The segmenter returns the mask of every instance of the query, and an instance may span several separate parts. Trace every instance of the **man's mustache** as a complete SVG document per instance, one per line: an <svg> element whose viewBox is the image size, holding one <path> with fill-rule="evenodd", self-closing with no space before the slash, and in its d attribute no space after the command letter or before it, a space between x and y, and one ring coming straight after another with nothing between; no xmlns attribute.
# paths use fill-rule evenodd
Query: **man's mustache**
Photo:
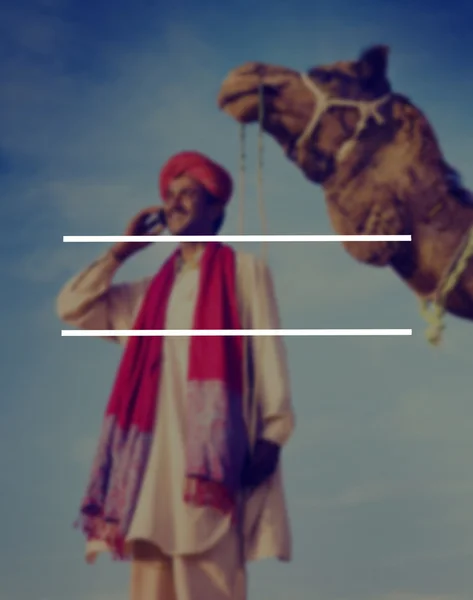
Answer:
<svg viewBox="0 0 473 600"><path fill-rule="evenodd" d="M174 216L174 214L188 214L188 210L182 207L178 207L171 210L167 215L168 218Z"/></svg>

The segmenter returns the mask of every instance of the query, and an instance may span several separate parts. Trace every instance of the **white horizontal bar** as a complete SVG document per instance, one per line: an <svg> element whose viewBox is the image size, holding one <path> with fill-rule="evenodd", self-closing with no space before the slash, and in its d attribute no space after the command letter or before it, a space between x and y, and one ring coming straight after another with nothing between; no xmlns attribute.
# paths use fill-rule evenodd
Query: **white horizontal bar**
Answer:
<svg viewBox="0 0 473 600"><path fill-rule="evenodd" d="M146 242L208 242L217 240L223 242L262 242L266 241L271 242L362 242L389 241L412 241L412 235L236 235L186 236L158 235L160 236L145 235L141 236L63 236L63 242L123 242L127 241Z"/></svg>
<svg viewBox="0 0 473 600"><path fill-rule="evenodd" d="M412 329L278 329L274 330L266 329L255 330L251 329L249 330L62 330L60 335L68 337L105 337L109 336L118 337L131 337L168 336L172 337L187 336L193 337L200 336L412 336Z"/></svg>

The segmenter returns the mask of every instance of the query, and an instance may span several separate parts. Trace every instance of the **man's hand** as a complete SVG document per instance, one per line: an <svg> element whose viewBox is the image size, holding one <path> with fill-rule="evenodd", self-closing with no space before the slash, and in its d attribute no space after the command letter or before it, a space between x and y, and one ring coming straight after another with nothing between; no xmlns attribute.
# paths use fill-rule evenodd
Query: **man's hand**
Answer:
<svg viewBox="0 0 473 600"><path fill-rule="evenodd" d="M125 231L124 235L129 236L152 235L160 235L165 228L164 221L157 223L151 230L147 226L147 222L150 218L163 210L161 206L153 206L144 209L137 214L129 223ZM153 242L143 242L125 241L123 242L118 242L112 246L111 251L115 258L121 262L125 260L135 253L150 245Z"/></svg>
<svg viewBox="0 0 473 600"><path fill-rule="evenodd" d="M278 465L280 453L280 446L273 442L263 439L256 442L253 453L243 471L242 480L242 484L244 488L249 488L253 489L261 485L270 477L274 474Z"/></svg>

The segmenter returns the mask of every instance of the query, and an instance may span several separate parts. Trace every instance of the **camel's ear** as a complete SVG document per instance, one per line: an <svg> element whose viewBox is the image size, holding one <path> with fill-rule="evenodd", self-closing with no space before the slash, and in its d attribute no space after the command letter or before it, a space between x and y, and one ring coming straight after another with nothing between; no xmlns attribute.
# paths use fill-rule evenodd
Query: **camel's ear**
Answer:
<svg viewBox="0 0 473 600"><path fill-rule="evenodd" d="M378 45L380 46L374 46L364 51L361 55L358 62L358 69L360 78L366 81L371 81L385 78L388 64L389 46Z"/></svg>

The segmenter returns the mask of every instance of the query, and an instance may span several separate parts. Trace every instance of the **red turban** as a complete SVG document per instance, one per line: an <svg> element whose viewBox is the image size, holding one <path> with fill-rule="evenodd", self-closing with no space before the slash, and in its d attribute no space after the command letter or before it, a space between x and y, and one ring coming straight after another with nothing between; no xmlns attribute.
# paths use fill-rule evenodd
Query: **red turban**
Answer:
<svg viewBox="0 0 473 600"><path fill-rule="evenodd" d="M197 181L213 196L225 204L229 201L233 190L233 184L232 179L228 172L221 166L202 154L194 151L185 151L175 155L169 159L162 169L159 178L159 188L162 199L165 200L170 183L176 178L187 175Z"/></svg>

